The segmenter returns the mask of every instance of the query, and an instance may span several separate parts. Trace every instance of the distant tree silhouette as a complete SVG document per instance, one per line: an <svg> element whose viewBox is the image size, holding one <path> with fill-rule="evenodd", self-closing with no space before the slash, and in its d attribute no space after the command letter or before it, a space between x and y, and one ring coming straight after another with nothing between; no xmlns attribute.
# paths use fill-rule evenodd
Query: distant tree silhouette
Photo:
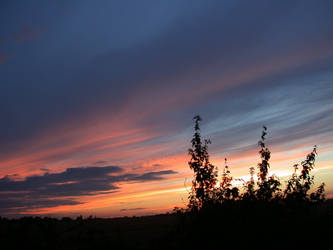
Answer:
<svg viewBox="0 0 333 250"><path fill-rule="evenodd" d="M192 147L187 151L191 157L190 161L188 162L189 166L194 172L194 177L192 183L192 189L191 193L189 197L189 207L192 209L199 209L207 204L212 201L214 189L217 181L217 171L215 166L209 162L208 144L211 144L210 140L202 140L201 138L199 122L201 121L201 117L197 115L193 118L194 122L194 134L191 143Z"/></svg>

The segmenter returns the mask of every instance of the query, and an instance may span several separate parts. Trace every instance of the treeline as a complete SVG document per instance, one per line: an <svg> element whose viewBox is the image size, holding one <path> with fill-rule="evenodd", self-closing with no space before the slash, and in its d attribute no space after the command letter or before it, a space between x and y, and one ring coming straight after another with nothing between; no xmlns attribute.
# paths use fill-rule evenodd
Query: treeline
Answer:
<svg viewBox="0 0 333 250"><path fill-rule="evenodd" d="M243 188L231 185L234 179L231 175L227 160L225 158L225 165L221 174L221 178L219 180L217 167L210 162L208 147L211 141L206 139L202 139L200 132L200 126L201 116L194 116L194 134L191 143L191 147L188 152L191 158L188 163L194 174L192 184L192 188L189 197L188 211L196 211L206 207L222 205L226 203L237 202L252 202L277 203L289 206L295 204L317 204L321 203L325 200L324 183L319 186L316 191L309 193L314 183L314 176L310 173L314 167L317 154L317 147L315 146L302 162L293 166L293 173L287 182L286 187L282 189L281 180L275 175L269 175L271 153L265 142L267 134L267 127L263 126L261 137L258 143L260 160L256 167L249 167L250 180L246 181L238 179L243 182ZM255 182L255 173L258 176Z"/></svg>

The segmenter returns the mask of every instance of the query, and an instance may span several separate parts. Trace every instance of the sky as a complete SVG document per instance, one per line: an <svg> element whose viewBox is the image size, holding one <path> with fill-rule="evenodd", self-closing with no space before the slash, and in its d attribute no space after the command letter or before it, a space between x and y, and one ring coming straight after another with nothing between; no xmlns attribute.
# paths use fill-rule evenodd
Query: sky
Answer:
<svg viewBox="0 0 333 250"><path fill-rule="evenodd" d="M268 129L267 144L272 153L270 173L279 176L283 182L293 171L293 165L302 161L316 144L318 148L315 170L315 187L324 181L327 198L333 197L333 2L329 0L260 1L216 0L199 1L193 0L148 0L52 1L33 0L29 1L0 1L0 216L17 217L28 215L51 216L85 216L112 217L153 214L171 211L176 206L185 208L193 174L188 166L190 141L193 133L193 116L199 114L203 119L201 123L202 136L212 140L209 150L211 160L221 171L226 156L232 175L236 178L248 178L248 170L260 161L257 144L264 124Z"/></svg>

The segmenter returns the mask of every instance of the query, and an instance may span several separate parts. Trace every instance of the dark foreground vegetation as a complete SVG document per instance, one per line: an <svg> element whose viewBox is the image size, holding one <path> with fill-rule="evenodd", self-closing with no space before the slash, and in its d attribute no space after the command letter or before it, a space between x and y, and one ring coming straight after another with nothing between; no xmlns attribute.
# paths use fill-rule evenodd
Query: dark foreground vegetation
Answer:
<svg viewBox="0 0 333 250"><path fill-rule="evenodd" d="M96 218L84 219L79 218L75 219L65 218L61 219L47 218L25 218L9 220L4 218L0 219L0 235L1 249L114 249L199 249L226 249L230 248L237 249L241 248L270 249L278 248L283 249L299 249L310 246L314 249L330 249L333 232L332 228L333 206L332 200L328 200L318 207L308 206L296 206L291 208L278 204L241 203L229 204L219 207L203 209L198 212L177 212L169 214L152 216L114 219L100 219Z"/></svg>
<svg viewBox="0 0 333 250"><path fill-rule="evenodd" d="M208 145L210 141L201 139L199 123L202 119L196 115L194 128L195 132L191 141L192 146L189 150L190 159L189 166L194 172L191 190L189 194L189 203L187 208L175 208L173 212L161 215L140 217L107 219L90 218L84 219L80 216L76 219L65 218L61 219L32 217L11 220L4 218L0 218L0 249L230 249L327 249L331 249L333 232L333 200L326 200L324 193L324 182L317 187L313 189L314 179L310 172L314 168L317 151L316 145L299 165L295 163L291 176L283 187L278 177L274 175L269 175L270 163L270 152L266 144L267 129L264 125L259 144L260 161L256 167L250 167L250 179L246 181L242 179L243 187L233 186L233 180L226 158L223 170L219 178L217 168L209 160Z"/></svg>

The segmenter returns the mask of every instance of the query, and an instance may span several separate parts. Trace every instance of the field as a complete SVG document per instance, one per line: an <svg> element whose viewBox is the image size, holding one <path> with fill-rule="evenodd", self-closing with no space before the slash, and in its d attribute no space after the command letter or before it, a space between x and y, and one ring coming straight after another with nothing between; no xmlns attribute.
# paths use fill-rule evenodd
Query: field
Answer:
<svg viewBox="0 0 333 250"><path fill-rule="evenodd" d="M0 218L0 238L3 249L194 249L198 247L205 249L249 248L295 248L312 246L316 249L324 248L331 241L332 231L333 200L329 200L317 208L295 207L289 209L271 204L233 204L212 208L195 213L178 212L153 216L114 218L109 219L95 218L83 218L79 217L75 219L67 218L58 219L52 218L28 217L17 219Z"/></svg>

